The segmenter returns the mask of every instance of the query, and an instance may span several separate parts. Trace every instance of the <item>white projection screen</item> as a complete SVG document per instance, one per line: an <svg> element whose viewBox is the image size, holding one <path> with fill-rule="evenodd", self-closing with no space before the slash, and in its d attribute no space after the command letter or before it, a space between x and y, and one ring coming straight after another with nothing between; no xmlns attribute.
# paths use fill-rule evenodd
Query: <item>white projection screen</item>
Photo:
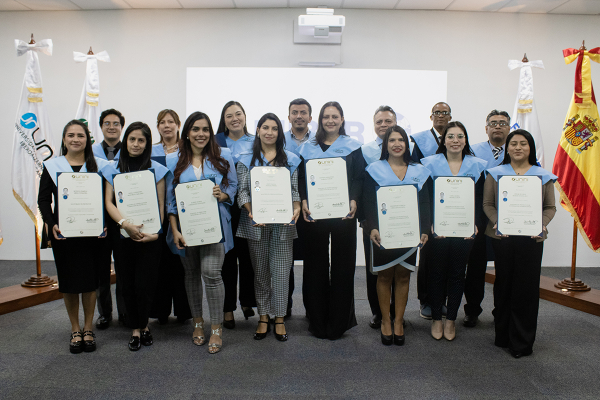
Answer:
<svg viewBox="0 0 600 400"><path fill-rule="evenodd" d="M252 134L256 134L256 125L261 116L268 112L275 113L282 121L283 126L286 131L291 127L287 119L289 102L296 98L305 98L313 108L312 114L311 131L316 132L319 112L322 105L329 101L339 101L344 111L346 133L364 143L374 140L373 117L375 110L381 105L389 105L396 111L399 124L410 134L431 128L430 114L432 106L438 102L447 100L447 71L426 71L371 69L280 68L205 68L187 67L186 117L197 110L209 115L216 135L222 108L229 100L239 101L246 111L248 131ZM357 265L366 265L362 242L362 234L359 228L357 235Z"/></svg>
<svg viewBox="0 0 600 400"><path fill-rule="evenodd" d="M268 112L275 113L282 121L284 129L288 130L290 125L287 118L289 102L297 97L305 98L313 107L311 129L316 132L318 115L322 105L328 101L338 101L344 110L346 133L364 143L374 140L373 119L374 111L381 105L390 105L398 115L398 123L410 134L431 128L430 114L432 106L439 101L446 101L447 91L447 71L422 71L374 69L281 68L200 68L188 67L187 71L186 100L186 116L195 111L201 111L208 114L216 131L223 105L231 100L239 101L246 111L248 131L254 135L259 117Z"/></svg>

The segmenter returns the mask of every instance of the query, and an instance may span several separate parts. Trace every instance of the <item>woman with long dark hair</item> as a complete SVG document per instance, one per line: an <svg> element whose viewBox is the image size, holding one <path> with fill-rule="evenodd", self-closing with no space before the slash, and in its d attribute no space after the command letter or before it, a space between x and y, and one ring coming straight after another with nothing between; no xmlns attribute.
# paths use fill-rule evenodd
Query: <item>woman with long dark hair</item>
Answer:
<svg viewBox="0 0 600 400"><path fill-rule="evenodd" d="M303 160L337 157L345 157L349 194L349 213L343 219L322 219L315 222L310 216L311 212L308 208L305 169L301 169L299 179L301 183L299 187L302 200L303 218L308 222L306 230L304 269L303 274L303 298L309 321L309 331L319 338L337 339L341 337L345 331L356 325L354 302L354 277L356 262L356 219L355 215L361 195L363 174L366 164L362 155L361 143L346 134L343 110L339 103L332 101L323 105L319 113L318 128L314 138L299 147L298 152ZM330 235L331 237L331 271L330 273L329 251Z"/></svg>
<svg viewBox="0 0 600 400"><path fill-rule="evenodd" d="M148 320L157 282L159 264L162 247L156 243L160 235L142 232L143 225L134 225L124 219L115 204L115 193L113 187L113 178L115 174L142 171L150 169L154 171L159 209L162 223L164 210L165 186L165 177L169 172L167 168L151 159L151 131L148 125L142 122L134 122L128 126L123 138L123 146L120 158L117 163L113 163L102 169L105 180L105 205L110 216L129 237L120 239L116 245L114 257L120 261L123 286L123 295L127 309L128 327L132 329L132 333L128 346L131 351L138 351L142 345L147 346L153 345L153 338L148 328Z"/></svg>
<svg viewBox="0 0 600 400"><path fill-rule="evenodd" d="M233 249L226 254L222 272L223 281L225 286L224 318L223 326L228 329L235 328L234 312L237 307L237 297L238 269L239 267L239 300L245 320L255 315L253 308L256 304L254 289L254 276L247 240L241 237L235 236ZM242 153L252 151L255 136L249 134L246 124L246 112L240 103L236 101L229 101L223 107L215 139L217 144L223 148L228 148L231 152L234 162L238 164L238 156ZM237 232L241 214L236 197L231 208L231 215L232 231Z"/></svg>
<svg viewBox="0 0 600 400"><path fill-rule="evenodd" d="M536 335L539 304L539 289L543 246L543 242L547 237L547 225L553 218L556 212L553 182L558 178L537 165L535 143L531 134L527 130L519 129L508 134L506 142L506 152L502 165L489 169L484 188L483 209L489 220L485 234L493 239L492 244L494 249L496 277L494 288L495 326L495 345L509 349L514 358L518 358L532 354ZM542 235L534 237L497 235L498 210L498 179L500 175L538 176L542 183Z"/></svg>
<svg viewBox="0 0 600 400"><path fill-rule="evenodd" d="M285 138L281 122L275 114L267 113L259 120L252 152L244 153L240 156L237 168L239 186L238 203L242 210L237 236L247 238L254 272L254 286L258 311L260 318L254 337L257 340L264 339L270 328L269 317L275 316L275 337L280 341L286 341L288 337L283 320L287 311L290 269L293 261L293 239L297 237L295 224L279 224L257 225L253 224L253 214L251 197L252 185L250 178L250 168L260 166L285 167L291 175L291 186L293 206L293 216L290 222L296 223L300 214L300 196L298 192L298 168L301 160L293 153L285 150Z"/></svg>
<svg viewBox="0 0 600 400"><path fill-rule="evenodd" d="M405 344L404 323L404 315L408 297L410 278L411 272L415 271L416 255L416 248L381 249L381 238L379 230L379 210L386 212L385 208L377 203L377 187L384 186L417 185L420 216L420 244L425 244L428 239L428 232L430 228L430 217L428 189L426 184L429 180L429 171L421 165L413 162L410 156L408 137L403 128L396 125L388 128L383 139L382 143L380 160L372 163L366 168L364 187L364 212L366 219L364 227L369 233L371 241L372 269L377 272L377 294L382 315L381 330L381 340L384 345L395 344L401 346ZM393 327L391 322L390 309L391 291L394 284L394 297L395 317Z"/></svg>
<svg viewBox="0 0 600 400"><path fill-rule="evenodd" d="M428 263L428 293L432 314L431 334L437 341L443 337L452 341L455 337L455 322L464 291L466 267L474 236L465 238L437 236L427 244L430 248ZM475 182L475 211L481 211L483 183L482 174L486 167L487 161L474 157L470 148L466 129L460 121L449 122L443 133L436 154L422 159L421 163L431 172L432 177L443 176L452 176L472 178ZM442 324L442 307L446 302L447 296L447 311L445 324ZM434 201L443 201L438 199L431 190ZM480 220L475 216L475 221Z"/></svg>
<svg viewBox="0 0 600 400"><path fill-rule="evenodd" d="M102 262L101 253L104 244L98 242L108 239L95 237L67 238L62 237L58 223L58 196L57 181L59 172L98 172L99 167L106 165L107 161L94 158L89 128L82 121L72 120L64 127L61 146L61 156L45 161L39 187L38 204L44 223L47 225L58 275L59 289L63 296L71 326L70 353L93 352L96 348L95 335L93 331L93 320L99 277L104 266ZM82 331L79 319L80 292L84 316L84 326ZM54 202L54 210L51 209Z"/></svg>
<svg viewBox="0 0 600 400"><path fill-rule="evenodd" d="M172 240L168 240L179 252L185 271L185 285L194 323L193 344L200 346L205 343L202 303L203 299L203 280L205 286L210 315L211 331L208 348L209 353L218 353L222 347L222 334L223 308L225 293L221 272L226 253L233 249L233 241L230 210L237 188L237 177L233 168L234 163L229 149L221 149L216 142L211 122L208 116L201 112L194 112L187 119L184 125L178 152L167 156L167 165L173 173L173 179L169 182L167 192L167 202ZM178 220L177 200L175 196L175 188L178 184L205 179L214 179L213 196L218 200L225 243L218 243L188 247L180 231Z"/></svg>
<svg viewBox="0 0 600 400"><path fill-rule="evenodd" d="M170 251L166 240L161 240L162 249L159 271L159 277L150 316L152 318L157 318L160 324L167 324L171 310L179 322L183 322L192 317L186 294L184 280L184 270L179 255ZM180 132L181 122L177 113L170 109L164 109L157 114L157 129L161 137L160 141L152 146L152 158L166 166L166 155L177 152L180 139ZM169 224L169 219L164 217L162 231L167 232Z"/></svg>

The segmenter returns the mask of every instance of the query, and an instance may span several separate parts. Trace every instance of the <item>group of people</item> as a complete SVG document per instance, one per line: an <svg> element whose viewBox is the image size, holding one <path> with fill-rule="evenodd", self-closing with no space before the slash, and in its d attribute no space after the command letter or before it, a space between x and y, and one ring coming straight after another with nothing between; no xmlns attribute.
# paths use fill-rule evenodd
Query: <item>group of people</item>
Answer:
<svg viewBox="0 0 600 400"><path fill-rule="evenodd" d="M328 102L320 108L317 132L311 132L312 106L304 99L294 99L289 106L290 131L284 132L280 119L270 112L259 119L255 134L248 133L245 110L235 100L224 105L216 135L208 114L194 111L182 125L176 111L165 109L157 115L157 128L162 140L153 146L150 127L141 121L130 124L120 139L125 117L115 109L104 110L99 121L105 141L92 144L87 125L74 119L64 127L60 156L44 162L38 201L55 257L59 282L71 323L70 352L95 351L96 345L93 324L94 304L98 301L97 329L107 329L112 319L112 300L110 296L110 262L112 253L117 280L116 294L119 320L133 330L128 345L133 352L154 342L147 323L150 317L166 323L173 307L179 321L193 319L192 343L199 346L208 342L208 353L218 353L223 347L223 328L234 329L239 286L239 301L245 318L253 317L256 306L259 318L253 339L264 340L272 327L277 341L288 341L284 318L291 315L294 260L303 260L302 296L310 331L315 337L336 340L356 324L354 297L357 222L362 226L368 298L373 316L369 325L379 330L383 345L405 345L404 320L411 273L417 269L417 248L382 249L376 192L380 186L417 185L420 216L420 244L417 283L422 318L432 319L431 337L453 340L456 335L455 323L464 293L466 299L464 327L476 326L481 309L487 260L495 260L496 280L494 291L496 346L508 347L515 358L531 354L536 332L541 258L548 225L555 212L552 174L537 166L534 140L526 130L511 131L509 114L494 109L486 118L487 141L470 146L465 125L452 119L450 105L440 101L431 111L432 128L409 136L398 124L393 108L381 105L374 113L375 140L364 145L346 134L343 109L337 101ZM57 177L59 172L100 172L104 179L106 236L64 239L57 224ZM496 236L498 175L539 175L543 183L543 237ZM463 176L475 179L476 236L460 238L433 235L433 178L439 176ZM175 189L178 184L206 179L214 181L212 195L218 200L224 242L188 247L180 227ZM350 209L344 218L313 220L307 197L305 161L334 157L345 157ZM150 234L123 218L116 205L112 179L116 174L153 169L163 229L161 234ZM291 224L256 224L253 219L251 169L259 165L286 168L290 175L293 212ZM210 334L206 340L203 310L203 282L209 309ZM84 315L83 330L78 316L80 292ZM487 254L490 242L494 255Z"/></svg>

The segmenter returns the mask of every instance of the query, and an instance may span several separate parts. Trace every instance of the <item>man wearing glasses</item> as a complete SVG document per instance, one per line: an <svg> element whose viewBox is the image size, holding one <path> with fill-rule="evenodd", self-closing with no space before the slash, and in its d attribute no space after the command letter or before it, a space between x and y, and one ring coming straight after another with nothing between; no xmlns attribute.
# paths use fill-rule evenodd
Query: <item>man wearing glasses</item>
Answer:
<svg viewBox="0 0 600 400"><path fill-rule="evenodd" d="M97 290L97 304L99 315L96 325L98 329L103 330L108 328L112 319L112 311L113 307L112 302L110 278L111 270L111 255L115 247L113 242L119 239L119 231L117 226L107 214L104 219L107 223L108 236L103 242L104 248L102 254L106 263L106 267L99 277L99 286ZM92 145L94 156L111 161L113 160L118 161L119 157L119 152L122 146L121 138L121 134L125 121L123 115L118 110L110 109L102 112L99 121L104 137L103 141ZM125 310L124 301L122 297L120 279L117 273L117 280L116 289L118 317L120 322L125 322ZM118 272L118 267L115 262L115 271Z"/></svg>
<svg viewBox="0 0 600 400"><path fill-rule="evenodd" d="M464 293L466 302L464 306L465 316L462 324L466 327L475 327L478 321L478 316L482 313L481 303L484 297L485 289L485 276L488 258L487 253L487 240L484 232L488 221L481 209L476 212L478 233L475 238L468 262ZM489 140L470 146L476 157L486 160L488 169L500 165L504 159L506 139L510 130L510 116L506 111L492 110L486 118L486 132Z"/></svg>
<svg viewBox="0 0 600 400"><path fill-rule="evenodd" d="M439 141L442 134L451 120L451 108L446 102L439 102L433 106L430 118L433 123L433 127L431 129L416 133L411 136L411 141L415 143L411 155L415 162L420 162L421 159L435 154L439 146Z"/></svg>
<svg viewBox="0 0 600 400"><path fill-rule="evenodd" d="M113 109L109 109L102 112L99 122L105 139L100 143L94 143L92 147L94 156L111 161L113 160L117 161L119 158L119 154L122 144L120 139L125 120L122 114L117 110Z"/></svg>
<svg viewBox="0 0 600 400"><path fill-rule="evenodd" d="M411 135L411 140L414 144L411 155L412 159L416 162L420 162L421 159L435 154L439 146L440 139L448 124L452 119L450 106L444 102L438 102L433 106L430 118L433 123L433 127L429 130L424 131ZM417 275L417 292L420 303L420 317L427 319L431 319L431 309L428 302L427 293L427 289L428 285L427 280L428 271L427 264L427 255L429 247L426 245L420 250L419 265ZM447 308L444 304L443 309L444 316Z"/></svg>

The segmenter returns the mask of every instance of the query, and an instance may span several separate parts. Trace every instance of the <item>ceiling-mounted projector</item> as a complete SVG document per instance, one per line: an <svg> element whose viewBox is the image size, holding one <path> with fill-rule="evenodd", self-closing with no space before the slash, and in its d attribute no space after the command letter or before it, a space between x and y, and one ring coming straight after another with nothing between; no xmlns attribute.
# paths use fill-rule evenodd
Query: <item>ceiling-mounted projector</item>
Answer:
<svg viewBox="0 0 600 400"><path fill-rule="evenodd" d="M307 8L307 15L300 15L298 18L298 27L300 35L313 36L316 38L327 38L334 35L341 36L345 24L345 17L341 15L333 15L334 11L333 9L323 8Z"/></svg>

